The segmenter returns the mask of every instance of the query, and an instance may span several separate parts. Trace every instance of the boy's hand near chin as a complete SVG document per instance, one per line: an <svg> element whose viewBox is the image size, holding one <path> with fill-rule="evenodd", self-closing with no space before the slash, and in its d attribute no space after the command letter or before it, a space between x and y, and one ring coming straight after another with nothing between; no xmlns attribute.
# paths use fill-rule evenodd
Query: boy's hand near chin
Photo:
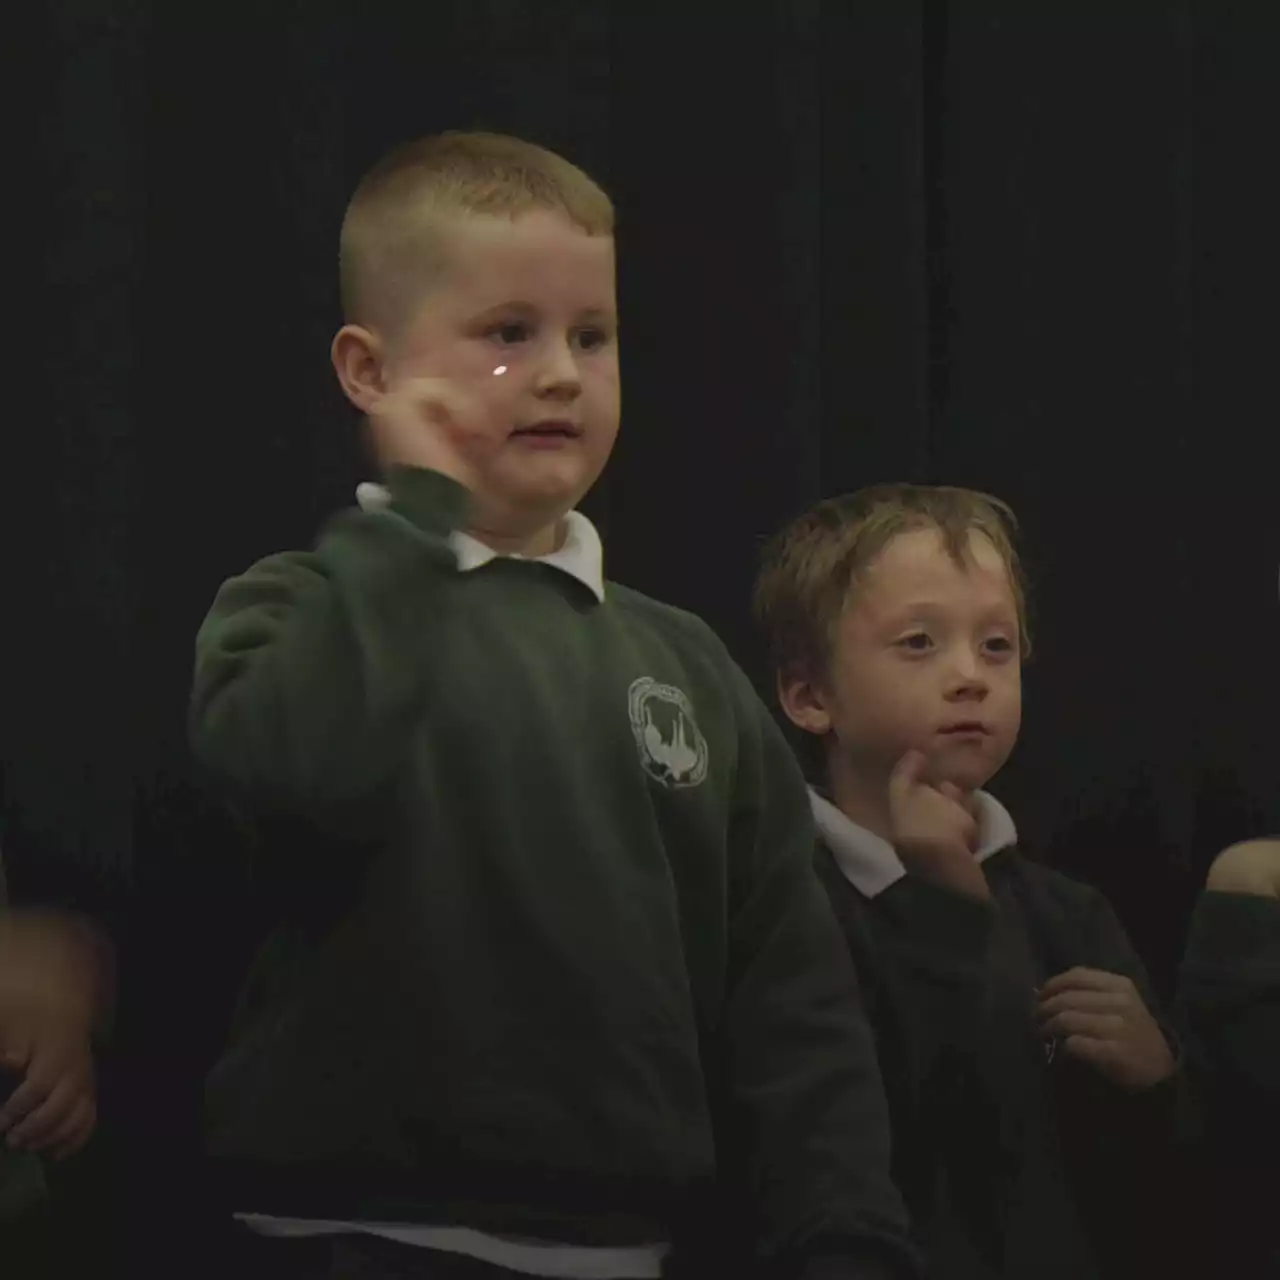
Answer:
<svg viewBox="0 0 1280 1280"><path fill-rule="evenodd" d="M929 763L923 752L911 751L902 758L890 778L889 793L891 841L907 872L978 899L989 899L990 894L983 870L972 854L978 831L978 822L972 797L966 797L956 785L946 782L934 784L924 778Z"/></svg>

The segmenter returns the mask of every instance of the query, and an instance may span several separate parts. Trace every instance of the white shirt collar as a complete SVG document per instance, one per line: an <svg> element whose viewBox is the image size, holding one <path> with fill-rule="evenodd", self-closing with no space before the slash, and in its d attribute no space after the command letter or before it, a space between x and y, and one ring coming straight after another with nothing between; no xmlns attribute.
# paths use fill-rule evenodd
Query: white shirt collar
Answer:
<svg viewBox="0 0 1280 1280"><path fill-rule="evenodd" d="M587 517L576 511L570 511L565 520L565 538L557 550L535 560L564 572L583 584L603 603L605 596L602 543L597 530ZM449 538L461 572L473 571L499 557L499 553L465 532L455 531ZM390 494L383 485L366 482L358 486L356 495L359 506L366 511L376 511L390 504ZM525 558L517 555L509 555L513 559Z"/></svg>
<svg viewBox="0 0 1280 1280"><path fill-rule="evenodd" d="M889 888L907 873L890 843L853 821L822 795L811 789L810 796L814 820L821 836L830 849L841 871L854 887L866 897L873 898ZM1017 841L1016 827L1011 816L1002 804L988 793L980 791L975 794L979 807L980 839L975 857L981 862Z"/></svg>

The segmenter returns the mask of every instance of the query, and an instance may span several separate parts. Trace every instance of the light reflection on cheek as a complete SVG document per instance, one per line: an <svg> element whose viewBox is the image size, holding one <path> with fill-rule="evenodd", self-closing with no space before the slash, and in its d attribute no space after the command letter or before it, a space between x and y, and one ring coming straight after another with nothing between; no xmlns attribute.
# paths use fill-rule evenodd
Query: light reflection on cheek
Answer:
<svg viewBox="0 0 1280 1280"><path fill-rule="evenodd" d="M498 377L507 373L507 365L500 365L493 370L493 376Z"/></svg>

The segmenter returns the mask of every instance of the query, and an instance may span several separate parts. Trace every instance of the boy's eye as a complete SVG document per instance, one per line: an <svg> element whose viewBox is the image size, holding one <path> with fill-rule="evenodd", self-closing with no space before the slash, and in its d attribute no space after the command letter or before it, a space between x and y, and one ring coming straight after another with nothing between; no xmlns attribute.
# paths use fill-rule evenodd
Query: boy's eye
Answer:
<svg viewBox="0 0 1280 1280"><path fill-rule="evenodd" d="M501 343L510 345L518 343L526 339L529 334L529 327L526 323L517 321L509 321L493 326L488 335Z"/></svg>
<svg viewBox="0 0 1280 1280"><path fill-rule="evenodd" d="M927 634L920 632L903 637L899 642L900 646L916 652L926 651L932 644L931 638Z"/></svg>
<svg viewBox="0 0 1280 1280"><path fill-rule="evenodd" d="M581 348L588 351L594 351L606 345L609 340L609 334L602 328L589 328L581 331L578 336L578 341Z"/></svg>
<svg viewBox="0 0 1280 1280"><path fill-rule="evenodd" d="M1012 652L1014 648L1012 641L1005 637L995 637L988 641L988 647L1002 654L1007 654Z"/></svg>

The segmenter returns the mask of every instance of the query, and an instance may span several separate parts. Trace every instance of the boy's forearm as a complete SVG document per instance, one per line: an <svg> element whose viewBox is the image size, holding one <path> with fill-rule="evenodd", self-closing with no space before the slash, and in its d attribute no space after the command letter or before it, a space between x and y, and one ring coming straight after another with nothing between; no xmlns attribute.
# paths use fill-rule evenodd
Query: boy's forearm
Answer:
<svg viewBox="0 0 1280 1280"><path fill-rule="evenodd" d="M86 915L49 909L16 908L0 913L0 952L6 956L6 964L25 968L28 972L7 975L9 981L17 979L24 985L45 986L52 998L80 1018L95 1035L105 1034L114 1019L117 984L115 947L104 929Z"/></svg>
<svg viewBox="0 0 1280 1280"><path fill-rule="evenodd" d="M118 989L118 972L115 946L106 932L87 916L77 915L69 919L68 926L85 958L87 974L91 981L90 998L95 1035L102 1036L109 1032L115 1020Z"/></svg>
<svg viewBox="0 0 1280 1280"><path fill-rule="evenodd" d="M273 558L224 586L199 636L190 721L193 748L202 765L238 798L309 818L341 815L371 799L394 769L412 727L428 664L422 660L457 566L447 537L460 520L466 495L455 485L430 473L399 472L390 477L392 508L381 513L346 513L332 524L313 555Z"/></svg>

